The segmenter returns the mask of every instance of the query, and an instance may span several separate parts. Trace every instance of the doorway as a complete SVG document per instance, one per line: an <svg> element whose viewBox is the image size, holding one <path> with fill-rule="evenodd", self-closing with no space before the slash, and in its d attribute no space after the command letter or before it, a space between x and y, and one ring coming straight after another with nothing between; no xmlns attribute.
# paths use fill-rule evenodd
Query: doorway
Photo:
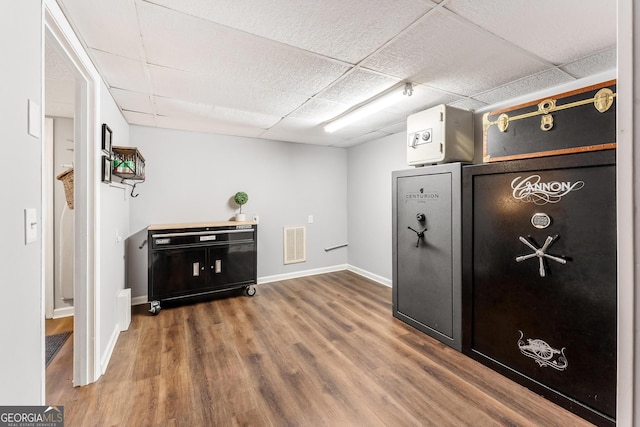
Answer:
<svg viewBox="0 0 640 427"><path fill-rule="evenodd" d="M47 269L45 275L45 317L49 319L73 316L74 215L74 151L75 80L70 68L70 64L49 43L45 43L45 122L43 191L46 202L46 218L45 253Z"/></svg>
<svg viewBox="0 0 640 427"><path fill-rule="evenodd" d="M72 275L73 279L73 386L81 386L94 382L99 376L98 364L96 359L98 343L95 298L96 274L95 225L96 199L94 195L97 184L94 147L97 133L97 91L99 78L64 15L55 0L45 0L43 13L44 19L44 41L45 51L52 49L63 62L70 73L73 90L73 113L72 126L74 185L73 193L74 217L72 229L74 250ZM47 188L53 175L53 164L46 162L47 145L43 143L43 188ZM52 277L54 264L53 258L43 256L43 287L46 278ZM47 192L43 190L43 218L50 218L53 224ZM46 237L49 233L53 225L45 223L42 230ZM44 79L43 84L46 93L51 85Z"/></svg>
<svg viewBox="0 0 640 427"><path fill-rule="evenodd" d="M47 401L55 401L54 397L51 393L51 386L71 379L58 374L61 372L73 370L73 339L67 339L73 334L74 250L74 168L75 158L74 154L75 80L68 59L58 53L51 43L45 43L44 67L45 83L44 109L45 119L43 170L43 210L46 214L43 218L45 232L43 236L44 245L45 323L45 368L46 397Z"/></svg>

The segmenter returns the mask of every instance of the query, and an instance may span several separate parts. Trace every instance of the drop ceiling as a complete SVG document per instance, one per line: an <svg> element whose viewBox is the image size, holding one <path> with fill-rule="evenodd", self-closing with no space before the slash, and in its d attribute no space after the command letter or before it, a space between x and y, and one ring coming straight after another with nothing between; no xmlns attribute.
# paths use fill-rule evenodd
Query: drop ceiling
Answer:
<svg viewBox="0 0 640 427"><path fill-rule="evenodd" d="M131 124L344 147L403 131L409 114L443 103L471 110L611 70L616 68L616 0L243 0L58 0L127 121ZM325 133L322 126L331 119L404 81L414 84L414 95L386 110L332 134Z"/></svg>

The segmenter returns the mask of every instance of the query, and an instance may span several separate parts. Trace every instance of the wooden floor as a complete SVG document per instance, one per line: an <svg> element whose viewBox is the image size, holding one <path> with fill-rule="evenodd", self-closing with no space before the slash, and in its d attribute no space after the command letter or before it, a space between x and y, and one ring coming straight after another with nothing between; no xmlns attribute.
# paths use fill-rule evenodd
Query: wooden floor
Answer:
<svg viewBox="0 0 640 427"><path fill-rule="evenodd" d="M590 425L574 415L399 321L391 316L391 289L344 271L261 285L253 298L240 296L162 310L158 316L147 315L145 306L135 307L129 331L121 333L106 373L96 384L74 389L71 384L71 339L47 369L47 404L64 405L66 426L335 426L583 426Z"/></svg>

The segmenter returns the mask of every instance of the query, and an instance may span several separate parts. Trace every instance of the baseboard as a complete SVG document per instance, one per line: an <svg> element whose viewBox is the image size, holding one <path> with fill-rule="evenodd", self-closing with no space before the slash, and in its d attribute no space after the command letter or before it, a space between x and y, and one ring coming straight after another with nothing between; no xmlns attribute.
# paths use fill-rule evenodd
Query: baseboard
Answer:
<svg viewBox="0 0 640 427"><path fill-rule="evenodd" d="M54 309L53 315L52 319L56 319L73 316L74 314L74 307L63 307L65 308L60 308Z"/></svg>
<svg viewBox="0 0 640 427"><path fill-rule="evenodd" d="M360 275L374 281L379 283L388 287L392 287L392 281L388 279L359 268L351 265L347 265L347 270Z"/></svg>
<svg viewBox="0 0 640 427"><path fill-rule="evenodd" d="M108 344L106 350L102 356L100 361L101 375L102 375L106 372L108 365L118 339L120 331L119 332L118 324L116 324L116 327L113 332L111 336Z"/></svg>
<svg viewBox="0 0 640 427"><path fill-rule="evenodd" d="M267 276L262 277L258 278L257 283L262 284L279 281L286 280L303 277L320 274L346 270L348 266L345 264L333 266L307 270L299 271L277 275Z"/></svg>

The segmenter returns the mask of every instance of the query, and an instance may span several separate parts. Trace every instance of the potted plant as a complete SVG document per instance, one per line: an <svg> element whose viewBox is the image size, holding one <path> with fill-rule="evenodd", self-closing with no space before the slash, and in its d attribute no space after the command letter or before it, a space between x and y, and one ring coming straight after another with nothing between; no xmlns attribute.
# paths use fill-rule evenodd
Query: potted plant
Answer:
<svg viewBox="0 0 640 427"><path fill-rule="evenodd" d="M239 205L240 210L239 211L236 215L235 217L236 221L245 221L246 217L246 216L242 211L242 206L248 202L248 197L247 193L243 192L237 192L234 197L234 199L235 203Z"/></svg>

